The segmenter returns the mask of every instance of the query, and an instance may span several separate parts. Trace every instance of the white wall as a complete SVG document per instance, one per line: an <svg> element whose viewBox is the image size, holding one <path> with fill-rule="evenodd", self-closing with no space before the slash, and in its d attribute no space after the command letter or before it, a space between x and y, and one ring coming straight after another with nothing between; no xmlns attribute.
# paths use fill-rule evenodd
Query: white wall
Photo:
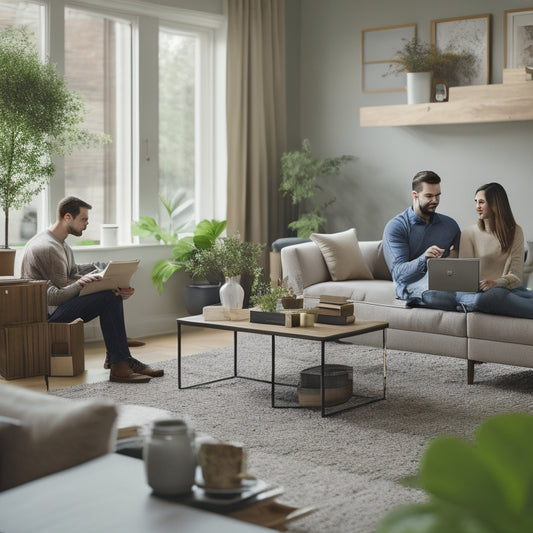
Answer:
<svg viewBox="0 0 533 533"><path fill-rule="evenodd" d="M436 126L361 128L358 123L360 106L399 104L407 102L404 92L362 94L360 87L360 31L366 29L401 24L417 23L419 38L430 42L430 20L488 13L492 13L492 82L501 82L503 63L503 13L505 9L531 8L531 0L480 0L437 2L422 0L337 0L330 2L319 0L287 0L288 23L301 26L287 29L288 69L293 75L289 80L288 95L290 101L299 101L299 109L289 109L289 124L299 123L299 138L308 137L317 156L324 157L343 153L355 155L358 159L346 166L332 189L338 200L328 214L328 231L339 231L355 225L360 239L380 239L385 222L410 204L410 181L418 170L428 169L436 171L443 179L443 193L440 210L456 218L462 228L475 222L473 198L476 186L491 181L500 181L508 191L515 216L524 230L526 239L533 240L533 219L530 215L530 206L533 190L530 152L533 145L533 122L525 122ZM299 48L298 63L294 58L294 48ZM298 80L294 80L294 72L299 72Z"/></svg>

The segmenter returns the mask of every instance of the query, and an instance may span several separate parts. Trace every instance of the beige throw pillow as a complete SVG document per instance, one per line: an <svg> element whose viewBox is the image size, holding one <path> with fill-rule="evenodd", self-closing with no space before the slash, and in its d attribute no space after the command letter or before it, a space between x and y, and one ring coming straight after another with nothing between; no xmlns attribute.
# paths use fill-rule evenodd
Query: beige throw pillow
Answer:
<svg viewBox="0 0 533 533"><path fill-rule="evenodd" d="M373 276L366 263L361 252L357 238L355 229L352 228L343 232L331 234L321 234L315 233L310 236L311 240L319 247L321 251L333 281L373 279Z"/></svg>
<svg viewBox="0 0 533 533"><path fill-rule="evenodd" d="M115 405L108 401L98 400L69 400L8 385L0 385L0 491L76 465L112 451L116 435L115 422L118 413ZM18 420L13 420L9 424L9 418Z"/></svg>

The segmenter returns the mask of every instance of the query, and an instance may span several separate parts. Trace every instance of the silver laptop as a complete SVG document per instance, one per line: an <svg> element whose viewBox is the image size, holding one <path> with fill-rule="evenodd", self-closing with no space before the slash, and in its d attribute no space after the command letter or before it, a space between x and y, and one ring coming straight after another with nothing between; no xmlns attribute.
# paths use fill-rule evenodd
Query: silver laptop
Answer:
<svg viewBox="0 0 533 533"><path fill-rule="evenodd" d="M479 292L479 278L480 260L476 258L433 258L428 260L427 264L428 274L428 288L432 290L474 292Z"/></svg>

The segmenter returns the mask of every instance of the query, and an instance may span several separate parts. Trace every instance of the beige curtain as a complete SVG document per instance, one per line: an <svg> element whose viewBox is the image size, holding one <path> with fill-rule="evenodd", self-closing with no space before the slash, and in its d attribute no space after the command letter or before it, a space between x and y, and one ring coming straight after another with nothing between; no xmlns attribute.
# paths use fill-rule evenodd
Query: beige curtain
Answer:
<svg viewBox="0 0 533 533"><path fill-rule="evenodd" d="M228 20L227 55L227 126L228 148L228 200L227 207L228 235L238 231L245 240L266 244L268 248L273 240L282 236L284 231L281 195L278 190L280 177L280 156L286 149L285 49L285 0L227 0Z"/></svg>

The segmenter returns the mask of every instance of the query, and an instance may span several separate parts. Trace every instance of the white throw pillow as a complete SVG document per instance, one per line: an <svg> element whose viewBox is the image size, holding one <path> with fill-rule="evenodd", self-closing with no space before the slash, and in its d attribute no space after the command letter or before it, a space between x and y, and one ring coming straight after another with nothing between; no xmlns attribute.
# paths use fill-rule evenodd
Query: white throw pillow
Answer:
<svg viewBox="0 0 533 533"><path fill-rule="evenodd" d="M357 238L355 229L353 228L342 232L331 234L321 234L315 233L310 236L311 240L319 247L321 251L327 266L332 280L336 281L373 279L373 276L362 255Z"/></svg>
<svg viewBox="0 0 533 533"><path fill-rule="evenodd" d="M112 402L101 400L69 400L8 385L1 385L0 390L0 476L0 491L76 465L112 451L116 435L115 423L118 411Z"/></svg>

